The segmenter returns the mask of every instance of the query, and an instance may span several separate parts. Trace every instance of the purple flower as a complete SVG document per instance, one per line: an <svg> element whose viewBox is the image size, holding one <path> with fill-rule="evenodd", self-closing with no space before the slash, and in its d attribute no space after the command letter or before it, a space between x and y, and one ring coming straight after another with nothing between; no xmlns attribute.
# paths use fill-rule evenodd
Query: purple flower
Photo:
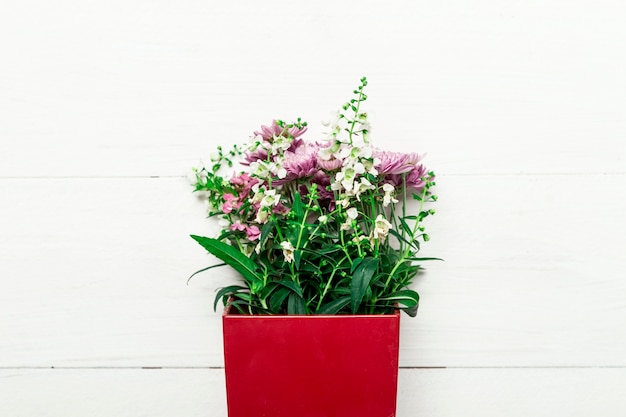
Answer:
<svg viewBox="0 0 626 417"><path fill-rule="evenodd" d="M286 180L290 180L307 177L311 176L317 172L317 156L318 146L310 144L296 147L293 152L289 151L285 152L284 159L282 163L287 172L287 176Z"/></svg>
<svg viewBox="0 0 626 417"><path fill-rule="evenodd" d="M272 142L273 137L281 136L297 138L305 133L307 129L306 127L300 128L294 126L290 128L284 128L279 125L275 119L269 126L262 125L260 131L254 131L254 136L261 136L264 140Z"/></svg>
<svg viewBox="0 0 626 417"><path fill-rule="evenodd" d="M422 158L417 153L404 153L388 151L382 151L378 150L373 153L374 158L377 158L380 162L375 165L375 167L380 174L389 175L396 175L408 172L412 170Z"/></svg>
<svg viewBox="0 0 626 417"><path fill-rule="evenodd" d="M242 206L242 202L238 201L238 198L233 195L234 194L227 193L222 196L225 201L224 205L223 203L222 211L227 214L232 212L232 211L237 209Z"/></svg>
<svg viewBox="0 0 626 417"><path fill-rule="evenodd" d="M245 231L247 239L251 241L258 239L261 233L260 229L256 225L248 226L243 224L238 220L230 226L230 230L237 231Z"/></svg>
<svg viewBox="0 0 626 417"><path fill-rule="evenodd" d="M260 147L255 150L256 151L250 152L246 152L245 155L245 161L242 161L241 164L247 166L251 163L257 161L266 161L268 157L268 153L267 150L266 150L261 147Z"/></svg>
<svg viewBox="0 0 626 417"><path fill-rule="evenodd" d="M292 142L289 147L289 151L293 152L304 144L303 140L298 138L305 133L307 129L306 127L300 128L294 126L290 128L284 128L279 125L276 120L273 120L271 125L267 126L263 125L260 131L255 131L252 133L256 136L260 136L266 144L274 142L274 138L281 136L287 138L292 138ZM267 149L260 145L257 149L252 152L245 152L245 161L241 163L246 166L253 162L261 160L266 162L269 154Z"/></svg>
<svg viewBox="0 0 626 417"><path fill-rule="evenodd" d="M251 177L248 173L243 173L239 175L235 175L230 179L230 183L235 186L236 189L239 193L239 199L242 200L246 199L249 194L251 189L255 184L259 183L259 179Z"/></svg>
<svg viewBox="0 0 626 417"><path fill-rule="evenodd" d="M403 176L405 177L404 182L406 185L407 189L418 191L422 190L425 184L424 178L427 174L427 170L423 165L419 164L414 166L408 173L398 174L393 174L385 176L385 181L391 184L396 187L400 187L403 186Z"/></svg>
<svg viewBox="0 0 626 417"><path fill-rule="evenodd" d="M246 235L248 239L248 240L253 241L259 238L259 237L261 233L260 229L255 225L251 225L253 226L246 226Z"/></svg>
<svg viewBox="0 0 626 417"><path fill-rule="evenodd" d="M272 209L273 213L283 215L287 214L290 210L290 209L281 202L280 202Z"/></svg>

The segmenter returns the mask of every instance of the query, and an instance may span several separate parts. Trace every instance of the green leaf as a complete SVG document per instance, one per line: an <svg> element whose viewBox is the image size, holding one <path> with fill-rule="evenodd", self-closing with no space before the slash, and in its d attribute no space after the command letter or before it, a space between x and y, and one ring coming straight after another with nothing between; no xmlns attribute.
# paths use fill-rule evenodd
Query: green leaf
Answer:
<svg viewBox="0 0 626 417"><path fill-rule="evenodd" d="M395 230L394 229L390 229L389 232L391 234L395 237L400 241L410 246L411 244L411 242L410 242L406 239L399 233Z"/></svg>
<svg viewBox="0 0 626 417"><path fill-rule="evenodd" d="M404 230L409 236L413 236L413 231L403 218L399 218L401 225L401 226Z"/></svg>
<svg viewBox="0 0 626 417"><path fill-rule="evenodd" d="M339 245L329 245L329 246L321 248L318 250L316 252L322 255L324 254L328 254L336 252L341 252L342 250L341 246Z"/></svg>
<svg viewBox="0 0 626 417"><path fill-rule="evenodd" d="M379 298L379 300L392 301L396 303L405 306L403 307L399 307L409 315L409 316L414 317L416 316L419 304L419 294L415 291L406 289L408 290L403 290L392 293L384 297Z"/></svg>
<svg viewBox="0 0 626 417"><path fill-rule="evenodd" d="M293 250L294 260L295 269L298 270L300 269L300 262L302 255L302 251L298 249Z"/></svg>
<svg viewBox="0 0 626 417"><path fill-rule="evenodd" d="M292 291L286 287L282 287L275 290L270 297L269 302L269 307L272 312L276 314L280 313L281 307L285 300L289 295Z"/></svg>
<svg viewBox="0 0 626 417"><path fill-rule="evenodd" d="M229 286L221 288L220 288L215 297L214 304L214 311L216 311L218 302L220 299L226 296L229 296L240 291L241 290L247 290L247 288L245 287L240 286L236 285L231 285L233 286ZM226 305L226 303L223 304Z"/></svg>
<svg viewBox="0 0 626 417"><path fill-rule="evenodd" d="M216 239L193 235L190 236L195 240L209 252L233 268L243 276L248 281L262 281L262 277L259 273L256 265L252 260L235 248L221 241Z"/></svg>
<svg viewBox="0 0 626 417"><path fill-rule="evenodd" d="M296 282L288 280L283 280L276 282L280 285L287 288L297 294L298 296L303 297L303 293L301 288Z"/></svg>
<svg viewBox="0 0 626 417"><path fill-rule="evenodd" d="M212 265L208 267L201 269L195 272L189 277L187 281L187 286L189 282L195 275L196 275L200 273L216 267L219 267L227 265L224 263L219 263L221 264Z"/></svg>
<svg viewBox="0 0 626 417"><path fill-rule="evenodd" d="M327 314L331 315L336 314L351 302L351 296L344 296L346 297L339 298L322 306L315 314Z"/></svg>
<svg viewBox="0 0 626 417"><path fill-rule="evenodd" d="M267 221L263 226L261 230L260 241L261 248L263 248L264 247L266 242L269 237L274 225L273 222Z"/></svg>
<svg viewBox="0 0 626 417"><path fill-rule="evenodd" d="M287 314L292 315L306 315L306 306L303 298L295 293L291 292L288 297Z"/></svg>
<svg viewBox="0 0 626 417"><path fill-rule="evenodd" d="M363 262L364 258L358 258L353 261L350 271L350 273L354 273L354 272L359 265Z"/></svg>
<svg viewBox="0 0 626 417"><path fill-rule="evenodd" d="M363 259L354 270L350 286L351 302L351 310L354 315L357 311L369 286L370 281L374 274L377 268L379 260L375 258L368 257Z"/></svg>
<svg viewBox="0 0 626 417"><path fill-rule="evenodd" d="M293 202L293 206L292 204L291 210L299 221L304 215L304 206L301 199L300 195L297 191L294 195Z"/></svg>

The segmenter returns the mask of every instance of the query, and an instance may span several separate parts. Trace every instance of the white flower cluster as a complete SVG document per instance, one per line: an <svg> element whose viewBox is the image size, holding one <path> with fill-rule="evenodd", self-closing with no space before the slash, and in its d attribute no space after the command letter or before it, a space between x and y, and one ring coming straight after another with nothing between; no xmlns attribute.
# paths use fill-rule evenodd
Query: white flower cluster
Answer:
<svg viewBox="0 0 626 417"><path fill-rule="evenodd" d="M321 148L318 153L318 157L323 161L341 161L341 170L335 174L334 180L331 184L331 189L340 193L341 199L349 199L342 203L346 207L350 198L354 197L360 202L360 196L364 191L376 189L366 177L365 179L364 174L378 175L375 165L379 162L373 156L373 148L369 141L369 125L366 112L359 114L354 121L350 121L339 112L336 118L332 123L324 124L330 128L327 139L331 145L327 147ZM344 139L340 134L347 131L351 133Z"/></svg>

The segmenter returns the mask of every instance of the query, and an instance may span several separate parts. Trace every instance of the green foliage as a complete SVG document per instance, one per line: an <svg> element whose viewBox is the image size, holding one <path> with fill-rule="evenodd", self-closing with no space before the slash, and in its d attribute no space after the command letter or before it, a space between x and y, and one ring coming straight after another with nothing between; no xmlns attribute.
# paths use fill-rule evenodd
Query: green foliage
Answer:
<svg viewBox="0 0 626 417"><path fill-rule="evenodd" d="M419 263L439 258L417 257L422 245L430 237L425 233L424 220L435 213L426 206L437 200L432 191L435 173L426 171L415 154L383 152L372 146L369 137L370 127L361 105L368 97L363 93L368 80L361 78L361 84L330 125L326 143L305 142L300 138L308 125L299 119L291 124L278 120L270 126L264 126L247 145L235 146L228 152L219 147L209 168L196 169L195 191L204 193L209 203L209 215L217 217L225 225L218 237L214 238L191 235L193 239L223 263L202 269L196 273L227 264L241 275L243 284L223 287L217 293L214 308L220 300L247 314L387 314L399 307L412 317L418 312L419 294L409 287L422 268ZM244 158L245 171L228 178L221 175L220 170L225 167L232 173L236 158ZM412 199L417 211L407 214L407 197Z"/></svg>

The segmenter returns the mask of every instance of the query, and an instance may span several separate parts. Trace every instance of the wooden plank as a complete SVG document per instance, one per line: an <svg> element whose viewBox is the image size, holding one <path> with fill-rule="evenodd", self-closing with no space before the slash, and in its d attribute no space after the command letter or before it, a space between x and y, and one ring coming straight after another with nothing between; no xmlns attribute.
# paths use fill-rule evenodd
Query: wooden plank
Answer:
<svg viewBox="0 0 626 417"><path fill-rule="evenodd" d="M0 180L0 193L7 203L0 206L0 284L5 290L0 292L0 366L222 366L220 315L212 311L214 289L236 279L227 269L203 274L184 285L191 272L213 263L200 247L187 236L192 233L211 235L212 229L204 218L204 205L195 199L184 179L45 179ZM626 314L626 284L623 278L626 262L623 255L626 224L621 219L626 208L625 196L616 191L626 189L626 176L521 176L442 176L438 182L440 202L427 230L433 238L423 251L423 256L441 256L446 262L430 262L416 286L422 297L418 319L402 319L401 366L625 366L626 331L623 325Z"/></svg>
<svg viewBox="0 0 626 417"><path fill-rule="evenodd" d="M310 139L321 138L322 122L345 101L362 74L370 78L368 109L373 117L373 137L381 147L429 153L428 164L440 173L624 173L626 120L622 111L626 106L626 53L614 43L626 37L626 7L614 1L578 1L577 7L565 8L557 1L534 8L522 2L483 2L482 6L460 2L456 5L407 2L392 7L376 1L338 2L327 0L297 4L276 0L261 2L194 2L183 8L172 2L141 0L132 2L106 1L90 7L68 0L62 8L39 0L35 8L22 2L6 6L0 18L3 64L0 68L0 177L85 176L180 176L216 147L247 139L251 132L276 117L290 119L301 116L311 124ZM358 38L357 52L346 49L346 40ZM281 30L258 23L280 20ZM358 22L358 29L345 21Z"/></svg>
<svg viewBox="0 0 626 417"><path fill-rule="evenodd" d="M423 416L440 417L467 415L525 417L551 417L557 415L576 417L599 415L610 417L621 417L626 406L623 388L626 384L626 372L622 369L589 368L585 369L505 369L400 369L397 411L397 417ZM62 369L44 370L0 369L0 414L15 417L58 417L72 415L107 416L134 416L169 417L174 415L227 417L222 369L170 369L152 370L130 369Z"/></svg>

